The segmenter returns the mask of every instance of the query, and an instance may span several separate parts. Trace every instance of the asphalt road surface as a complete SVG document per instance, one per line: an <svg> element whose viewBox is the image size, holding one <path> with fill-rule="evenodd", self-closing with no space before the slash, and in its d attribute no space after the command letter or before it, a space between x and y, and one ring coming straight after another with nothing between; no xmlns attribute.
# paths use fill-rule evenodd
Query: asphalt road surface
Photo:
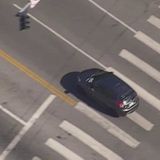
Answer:
<svg viewBox="0 0 160 160"><path fill-rule="evenodd" d="M19 18L15 16L19 9L25 5L28 1L16 0L0 0L0 7L0 97L0 160L107 160L160 160L160 143L159 139L160 131L160 50L160 2L151 0L49 0L41 1L36 7L29 11L30 20L30 28L20 31L19 26ZM136 90L140 98L140 105L137 111L124 117L116 117L112 111L103 108L77 91L76 86L76 76L79 72L89 68L100 68L112 71Z"/></svg>

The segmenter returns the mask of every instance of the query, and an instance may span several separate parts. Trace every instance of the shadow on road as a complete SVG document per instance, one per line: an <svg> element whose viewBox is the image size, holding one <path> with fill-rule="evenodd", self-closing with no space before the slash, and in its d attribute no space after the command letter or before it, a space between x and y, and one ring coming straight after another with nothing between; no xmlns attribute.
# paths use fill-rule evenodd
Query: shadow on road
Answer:
<svg viewBox="0 0 160 160"><path fill-rule="evenodd" d="M98 103L93 99L87 96L86 95L84 92L77 87L77 75L80 73L78 72L71 72L67 74L62 77L61 82L60 82L64 89L65 89L65 93L67 94L71 94L78 98L78 99L86 104L92 108L93 108L98 111L113 117L118 117L116 113L114 112L116 111L114 111L108 107Z"/></svg>

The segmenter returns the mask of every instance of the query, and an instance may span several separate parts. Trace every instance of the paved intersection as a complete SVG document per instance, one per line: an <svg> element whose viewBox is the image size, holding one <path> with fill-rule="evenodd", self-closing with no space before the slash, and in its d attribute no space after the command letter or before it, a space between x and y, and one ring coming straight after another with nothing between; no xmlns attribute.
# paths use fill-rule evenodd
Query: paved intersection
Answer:
<svg viewBox="0 0 160 160"><path fill-rule="evenodd" d="M23 72L5 60L1 58L0 69L0 83L2 87L0 100L1 106L1 142L0 149L1 153L0 158L8 160L12 159L35 160L54 159L59 160L67 159L72 160L72 158L89 160L91 159L100 160L109 159L116 160L127 159L136 160L159 159L159 154L160 144L158 140L160 131L159 124L159 109L160 104L159 83L159 56L160 46L158 13L160 13L158 2L153 4L148 0L145 5L141 0L139 5L132 1L99 1L51 1L47 1L40 4L38 8L32 11L31 29L27 31L23 32L18 31L16 18L9 18L18 10L10 1L1 1L1 15L6 18L1 21L1 27L0 31L1 35L0 43L1 49L18 60L22 64L50 83L56 85L62 92L66 89L72 92L67 94L78 103L73 107L67 104L62 97L53 94L37 83L33 77L29 77ZM65 75L74 75L81 70L94 67L110 69L121 78L130 84L138 93L141 98L141 103L137 112L126 117L116 118L111 116L109 112L104 113L94 104L73 91L75 81L74 76L68 76L70 80L65 81ZM43 105L48 97L54 97L48 105ZM18 0L14 2L19 6L24 5ZM6 15L4 12L5 8L10 14ZM137 11L131 10L131 5ZM125 3L127 7L121 9Z"/></svg>

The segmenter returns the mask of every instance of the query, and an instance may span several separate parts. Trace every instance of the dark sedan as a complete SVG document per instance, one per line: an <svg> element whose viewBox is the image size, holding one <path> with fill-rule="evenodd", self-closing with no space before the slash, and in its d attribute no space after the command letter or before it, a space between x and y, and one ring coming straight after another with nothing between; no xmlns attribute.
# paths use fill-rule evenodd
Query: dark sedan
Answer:
<svg viewBox="0 0 160 160"><path fill-rule="evenodd" d="M123 116L136 110L139 104L139 99L136 92L127 84L111 72L109 72L99 69L89 69L79 73L77 81L78 81L78 87L80 87L84 92L86 94L102 104L113 109L118 115L119 116Z"/></svg>

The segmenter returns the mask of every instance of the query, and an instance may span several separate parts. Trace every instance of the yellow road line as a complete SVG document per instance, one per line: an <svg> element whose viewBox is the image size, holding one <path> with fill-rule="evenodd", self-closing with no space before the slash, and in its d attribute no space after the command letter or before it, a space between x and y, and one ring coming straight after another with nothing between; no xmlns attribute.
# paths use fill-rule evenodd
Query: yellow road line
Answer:
<svg viewBox="0 0 160 160"><path fill-rule="evenodd" d="M37 74L32 71L27 67L22 64L12 57L6 53L4 51L0 50L0 57L1 57L7 61L11 64L15 66L20 70L30 77L37 82L42 86L47 89L53 94L60 98L67 103L72 106L75 106L77 102L73 99L65 94L53 85L48 82Z"/></svg>

